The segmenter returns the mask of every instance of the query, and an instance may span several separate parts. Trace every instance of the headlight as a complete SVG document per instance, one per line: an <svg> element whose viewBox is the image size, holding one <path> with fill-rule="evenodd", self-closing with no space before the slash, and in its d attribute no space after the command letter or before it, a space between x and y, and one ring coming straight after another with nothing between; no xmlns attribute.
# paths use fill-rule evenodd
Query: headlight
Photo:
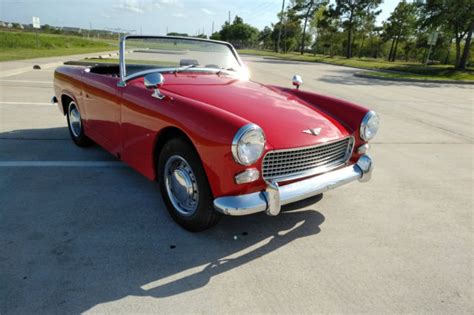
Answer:
<svg viewBox="0 0 474 315"><path fill-rule="evenodd" d="M379 127L379 116L373 111L369 111L364 117L361 123L360 128L360 136L363 140L368 141L372 139L373 139L377 132Z"/></svg>
<svg viewBox="0 0 474 315"><path fill-rule="evenodd" d="M235 136L233 140L232 147L232 152L234 160L238 163L242 165L250 165L256 162L261 156L264 150L265 142L265 137L262 129L258 126L254 124L248 124L239 129Z"/></svg>

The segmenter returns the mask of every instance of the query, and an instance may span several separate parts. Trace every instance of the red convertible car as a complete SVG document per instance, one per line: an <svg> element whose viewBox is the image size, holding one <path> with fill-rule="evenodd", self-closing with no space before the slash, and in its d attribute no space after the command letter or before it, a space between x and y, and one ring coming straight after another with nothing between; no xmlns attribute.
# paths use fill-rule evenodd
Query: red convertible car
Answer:
<svg viewBox="0 0 474 315"><path fill-rule="evenodd" d="M222 214L236 216L264 212L273 216L278 215L282 205L305 199L353 181L368 181L374 164L368 153L368 141L374 137L378 129L379 121L377 114L355 104L299 89L302 82L301 77L293 76L293 88L288 88L261 84L250 80L244 64L230 43L202 39L162 36L126 36L121 39L118 59L78 66L68 65L59 67L54 74L55 95L52 100L66 117L72 139L79 147L96 143L150 179L158 181L165 204L175 221L189 231L201 231L214 225Z"/></svg>

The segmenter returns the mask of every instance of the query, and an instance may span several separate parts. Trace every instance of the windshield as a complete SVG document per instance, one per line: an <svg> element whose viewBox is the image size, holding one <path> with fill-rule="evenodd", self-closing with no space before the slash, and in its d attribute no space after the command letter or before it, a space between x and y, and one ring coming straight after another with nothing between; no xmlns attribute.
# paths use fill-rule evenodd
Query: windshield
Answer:
<svg viewBox="0 0 474 315"><path fill-rule="evenodd" d="M226 44L209 41L204 41L193 39L188 39L157 37L127 37L125 41L124 53L125 65L125 76L129 76L135 73L150 69L169 68L177 69L180 71L191 71L199 69L221 70L234 71L238 72L243 69L230 47Z"/></svg>

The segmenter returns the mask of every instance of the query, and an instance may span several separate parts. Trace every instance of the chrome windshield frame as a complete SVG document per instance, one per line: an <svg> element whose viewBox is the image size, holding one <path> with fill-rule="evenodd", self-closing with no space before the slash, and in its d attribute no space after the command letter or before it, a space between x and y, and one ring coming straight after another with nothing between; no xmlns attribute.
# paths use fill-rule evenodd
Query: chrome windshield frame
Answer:
<svg viewBox="0 0 474 315"><path fill-rule="evenodd" d="M185 67L165 68L160 68L141 71L128 76L126 72L126 63L125 59L126 47L125 43L127 39L153 38L154 39L170 39L207 42L223 45L228 47L236 59L241 68L245 69L245 67L240 57L234 47L230 43L222 41L204 39L200 38L176 36L160 36L138 35L126 35L121 37L119 47L119 58L120 80L117 86L125 86L126 82L136 78L150 73L157 72L164 73L185 70L191 70ZM224 73L228 74L233 72L222 69L193 67L192 71L218 73Z"/></svg>

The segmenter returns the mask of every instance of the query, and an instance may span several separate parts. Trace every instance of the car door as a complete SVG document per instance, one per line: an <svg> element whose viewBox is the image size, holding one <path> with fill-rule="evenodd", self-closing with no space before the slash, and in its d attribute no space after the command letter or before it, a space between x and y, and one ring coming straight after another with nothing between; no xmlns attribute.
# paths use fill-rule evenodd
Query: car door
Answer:
<svg viewBox="0 0 474 315"><path fill-rule="evenodd" d="M123 150L122 159L128 164L149 178L153 178L154 174L154 162L153 151L157 134L167 123L165 119L167 111L173 110L168 99L161 100L151 96L154 91L144 88L143 82L143 78L128 83L120 89L122 103L121 110L121 131Z"/></svg>
<svg viewBox="0 0 474 315"><path fill-rule="evenodd" d="M83 96L86 112L87 133L92 139L107 150L116 155L120 154L122 150L120 132L120 117L121 113L120 108L121 104L117 84L119 79L114 77L90 72L85 72L83 78L84 85L83 92Z"/></svg>

